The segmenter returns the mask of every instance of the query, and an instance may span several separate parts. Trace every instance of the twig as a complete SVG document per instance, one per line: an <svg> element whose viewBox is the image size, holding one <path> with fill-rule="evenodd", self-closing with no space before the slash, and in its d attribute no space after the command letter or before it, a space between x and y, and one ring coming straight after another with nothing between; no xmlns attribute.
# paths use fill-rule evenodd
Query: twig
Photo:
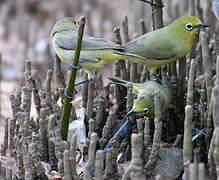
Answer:
<svg viewBox="0 0 219 180"><path fill-rule="evenodd" d="M88 93L88 83L84 83L82 86L82 104L85 109L87 107ZM86 80L88 79L88 75L84 70L83 72L83 79Z"/></svg>
<svg viewBox="0 0 219 180"><path fill-rule="evenodd" d="M73 178L72 171L69 158L70 157L69 152L70 151L66 149L63 154L64 168L64 179L67 180L72 180Z"/></svg>
<svg viewBox="0 0 219 180"><path fill-rule="evenodd" d="M201 36L202 52L203 63L206 80L207 99L207 105L208 103L207 110L207 124L206 137L207 147L209 147L211 138L212 137L213 127L212 110L212 100L211 100L213 84L212 72L210 54L208 44L208 37L207 33L203 32L201 32Z"/></svg>
<svg viewBox="0 0 219 180"><path fill-rule="evenodd" d="M189 78L188 83L187 98L187 103L185 104L190 105L192 106L193 104L193 99L194 89L193 91L194 87L193 88L194 84L195 70L195 63L193 58L191 61L190 67Z"/></svg>
<svg viewBox="0 0 219 180"><path fill-rule="evenodd" d="M2 76L2 56L0 53L0 103L1 101L2 103L1 97L1 93L2 95L1 90ZM2 116L1 112L2 114L1 110L1 102L0 104L0 117Z"/></svg>
<svg viewBox="0 0 219 180"><path fill-rule="evenodd" d="M17 118L13 117L9 119L9 143L10 155L12 158L15 154L15 148L14 141L15 131L16 119Z"/></svg>
<svg viewBox="0 0 219 180"><path fill-rule="evenodd" d="M70 114L71 114L71 109L72 105L71 103L71 99L70 99L66 97L64 103L64 105L61 120L61 135L63 140L67 140L68 131ZM79 29L78 32L78 36L77 45L75 53L74 61L73 65L75 66L79 65L78 64L80 53L82 41L84 31L85 21L85 17L82 17L80 21ZM72 69L71 72L67 87L67 93L69 94L73 94L75 82L77 70L76 69Z"/></svg>
<svg viewBox="0 0 219 180"><path fill-rule="evenodd" d="M104 154L102 150L98 150L96 153L95 168L95 180L103 180L103 176L104 164Z"/></svg>
<svg viewBox="0 0 219 180"><path fill-rule="evenodd" d="M189 177L188 175L189 178L187 179L192 180L196 180L197 178L196 169L194 163L190 163L188 168L189 172Z"/></svg>
<svg viewBox="0 0 219 180"><path fill-rule="evenodd" d="M40 94L39 96L40 90L38 86L37 88L37 84L36 79L39 78L38 73L35 73L38 71L34 71L34 74L32 71L33 85L32 89L33 97L33 101L35 104L35 105L37 112L38 116L40 116L41 103Z"/></svg>
<svg viewBox="0 0 219 180"><path fill-rule="evenodd" d="M208 46L208 37L207 33L203 32L201 32L202 51L203 62L205 74L206 80L207 96L207 101L209 105L210 103L211 94L213 86L212 71L211 65L210 54Z"/></svg>
<svg viewBox="0 0 219 180"><path fill-rule="evenodd" d="M88 159L84 167L84 174L83 179L86 180L91 180L92 178L91 174L90 173L90 169L91 171L94 166L95 160L95 154L96 148L97 138L98 138L96 133L92 133L90 139L90 141L88 153Z"/></svg>
<svg viewBox="0 0 219 180"><path fill-rule="evenodd" d="M195 16L195 1L189 1L189 7L188 5L189 14Z"/></svg>
<svg viewBox="0 0 219 180"><path fill-rule="evenodd" d="M39 137L37 134L33 133L32 138L32 142L29 146L28 152L30 155L30 157L34 166L34 168L36 171L38 178L44 180L48 180L48 178L45 174L45 170L41 161L40 160L40 155L38 147L38 143Z"/></svg>
<svg viewBox="0 0 219 180"><path fill-rule="evenodd" d="M127 169L126 169L122 178L122 180L126 180L130 179L135 180L144 180L145 178L144 174L143 173L143 163L142 156L141 158L143 148L142 143L143 145L143 139L141 134L132 134L131 140L132 146L131 145L132 149L131 151L132 153L132 158L130 163Z"/></svg>
<svg viewBox="0 0 219 180"><path fill-rule="evenodd" d="M149 145L150 143L150 137L151 139L150 132L150 119L149 118L145 118L144 134L144 145L146 149Z"/></svg>
<svg viewBox="0 0 219 180"><path fill-rule="evenodd" d="M1 148L1 155L4 156L6 155L6 151L8 147L8 142L9 132L8 134L9 130L8 132L9 128L8 127L9 123L9 119L6 119L6 121L4 127L4 133L3 144Z"/></svg>
<svg viewBox="0 0 219 180"><path fill-rule="evenodd" d="M191 105L187 105L185 108L185 114L184 131L183 148L183 158L184 164L187 164L192 161L192 128L191 126L193 118L193 109ZM185 165L185 173L187 168Z"/></svg>
<svg viewBox="0 0 219 180"><path fill-rule="evenodd" d="M213 102L213 117L215 130L214 131L214 140L212 137L212 142L210 143L214 143L213 149L210 150L212 150L211 153L213 153L214 162L216 166L216 169L217 177L219 177L219 114L218 110L219 106L219 68L219 57L217 57L216 71L216 80L215 87L213 89L213 94L212 98ZM212 154L209 155L212 156ZM212 161L212 158L211 159Z"/></svg>
<svg viewBox="0 0 219 180"><path fill-rule="evenodd" d="M214 131L211 141L209 148L208 155L209 172L209 173L212 178L215 177L216 177L216 170L214 160L213 155L215 148L215 140L216 136L215 131Z"/></svg>
<svg viewBox="0 0 219 180"><path fill-rule="evenodd" d="M72 174L72 175L74 179L75 180L79 179L78 175L77 177L76 166L76 145L77 147L76 138L76 134L73 134L71 138L70 147L70 155L69 160L70 158L70 163Z"/></svg>
<svg viewBox="0 0 219 180"><path fill-rule="evenodd" d="M186 69L186 59L185 57L179 60L178 76L177 80L178 78L178 85L177 83L178 89L177 96L180 97L184 97L185 89L185 85Z"/></svg>
<svg viewBox="0 0 219 180"><path fill-rule="evenodd" d="M55 84L56 88L64 88L66 86L64 78L64 75L61 69L61 61L58 56L59 55L55 54L54 61L54 74Z"/></svg>
<svg viewBox="0 0 219 180"><path fill-rule="evenodd" d="M118 170L117 169L117 164L116 164L118 152L119 144L118 138L117 136L114 140L114 141L111 148L109 149L108 149L106 157L106 166L104 176L103 176L106 180L111 178L112 177L116 177L117 175Z"/></svg>
<svg viewBox="0 0 219 180"><path fill-rule="evenodd" d="M110 112L105 125L103 128L102 132L101 147L104 147L108 141L111 136L112 130L112 126L115 119L115 112L112 111Z"/></svg>
<svg viewBox="0 0 219 180"><path fill-rule="evenodd" d="M154 25L154 30L158 29L163 27L163 9L159 7L155 6L152 6L152 9L153 13L151 13L155 16L152 17ZM162 0L156 0L156 4L159 4L162 8L163 6Z"/></svg>
<svg viewBox="0 0 219 180"><path fill-rule="evenodd" d="M102 94L101 95L98 100L97 109L95 121L95 127L96 133L97 131L99 135L100 134L102 130L101 126L105 120L104 121L105 117L105 102L103 97Z"/></svg>
<svg viewBox="0 0 219 180"><path fill-rule="evenodd" d="M132 108L134 99L133 88L133 84L131 83L130 82L127 86L127 97L126 108L126 112L129 112ZM135 117L134 115L130 115L128 118L131 122L135 123Z"/></svg>
<svg viewBox="0 0 219 180"><path fill-rule="evenodd" d="M139 118L136 120L137 126L137 128L138 134L142 134L143 136L144 128L144 118Z"/></svg>
<svg viewBox="0 0 219 180"><path fill-rule="evenodd" d="M159 156L160 144L162 132L162 128L161 111L161 100L160 91L156 91L155 94L154 102L155 114L154 122L155 128L153 142L151 153L148 161L146 165L145 164L145 169L148 170L152 170L155 166Z"/></svg>
<svg viewBox="0 0 219 180"><path fill-rule="evenodd" d="M127 75L128 77L126 70L125 61L122 60L114 62L113 67L113 76L115 77L119 77L123 79L127 79ZM126 95L126 91L124 87L119 86L115 86L116 103L119 105L120 105L118 110L123 108L125 106L120 106L124 104L123 102ZM120 28L118 27L116 28L114 28L114 32L115 38L116 43L121 44L122 44L122 42L120 34Z"/></svg>
<svg viewBox="0 0 219 180"><path fill-rule="evenodd" d="M94 94L95 90L94 83L95 83L94 81L90 81L88 85L88 96L86 108L86 113L85 111L86 117L85 115L86 119L85 123L86 129L86 133L87 131L88 126L87 125L91 117L92 118L93 118L93 114L94 100Z"/></svg>
<svg viewBox="0 0 219 180"><path fill-rule="evenodd" d="M57 121L57 119L55 118L57 118L54 114L50 114L48 118L48 125L47 132L48 146L49 162L51 163L51 167L54 169L57 169L57 160L55 156L55 147L51 140L50 141L49 134L53 132L52 131L56 125Z"/></svg>
<svg viewBox="0 0 219 180"><path fill-rule="evenodd" d="M195 1L196 7L196 11L199 18L199 19L203 20L203 10L200 5L200 1L198 0Z"/></svg>
<svg viewBox="0 0 219 180"><path fill-rule="evenodd" d="M53 72L51 69L47 71L47 74L45 84L45 88L46 100L46 104L50 107L52 107L53 103L51 91L51 87L52 79Z"/></svg>
<svg viewBox="0 0 219 180"><path fill-rule="evenodd" d="M124 61L121 60L116 62L118 62L118 66L117 69L118 67L120 72L121 71L120 77L123 79L127 79L127 75L125 63ZM122 43L120 32L120 28L118 27L114 29L115 39L116 43L121 45ZM124 26L123 28L124 32L126 32L126 30L124 30Z"/></svg>
<svg viewBox="0 0 219 180"><path fill-rule="evenodd" d="M206 171L204 163L199 163L198 166L198 180L205 180L206 178L206 172L204 171Z"/></svg>

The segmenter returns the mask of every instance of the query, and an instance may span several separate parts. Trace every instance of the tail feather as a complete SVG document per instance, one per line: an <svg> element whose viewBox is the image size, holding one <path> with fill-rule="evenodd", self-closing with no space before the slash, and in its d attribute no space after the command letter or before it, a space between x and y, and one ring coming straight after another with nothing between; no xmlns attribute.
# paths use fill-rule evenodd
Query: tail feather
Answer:
<svg viewBox="0 0 219 180"><path fill-rule="evenodd" d="M113 78L109 77L107 78L112 81L113 84L121 85L126 87L127 88L130 83L133 85L133 92L138 93L139 89L140 88L142 84L138 83L135 83L128 81L117 78Z"/></svg>
<svg viewBox="0 0 219 180"><path fill-rule="evenodd" d="M129 82L121 79L117 78L108 77L108 78L112 83L124 86L126 87Z"/></svg>
<svg viewBox="0 0 219 180"><path fill-rule="evenodd" d="M116 51L115 53L119 55L124 56L124 57L129 59L132 58L134 62L134 58L136 61L143 61L144 62L148 60L143 57L135 54L134 54L123 52Z"/></svg>

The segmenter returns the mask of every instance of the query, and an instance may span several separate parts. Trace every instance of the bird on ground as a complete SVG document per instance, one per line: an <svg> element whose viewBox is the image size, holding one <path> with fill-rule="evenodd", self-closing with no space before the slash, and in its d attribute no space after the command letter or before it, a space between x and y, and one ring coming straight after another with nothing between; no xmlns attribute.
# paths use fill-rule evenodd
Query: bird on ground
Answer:
<svg viewBox="0 0 219 180"><path fill-rule="evenodd" d="M132 114L133 114L140 117L142 116L146 116L150 118L154 118L155 114L154 113L154 97L156 93L156 91L160 91L161 103L161 112L163 112L167 110L170 106L172 99L172 97L171 88L166 85L153 81L147 81L143 83L134 83L127 81L115 78L109 78L113 83L127 87L129 83L131 83L133 87L133 91L137 96L136 100L135 98L134 100L132 108L127 114L128 117Z"/></svg>
<svg viewBox="0 0 219 180"><path fill-rule="evenodd" d="M186 54L190 52L192 46L193 40L198 31L202 28L210 27L207 25L202 23L197 17L191 16L182 16L177 19L167 26L145 34L135 39L124 45L125 49L125 52L137 55L147 59L147 61L142 61L143 64L147 66L151 75L156 71L156 69L162 66L173 62L186 56Z"/></svg>
<svg viewBox="0 0 219 180"><path fill-rule="evenodd" d="M80 54L79 67L74 67L71 64L71 68L75 68L80 69L82 66L88 74L88 79L91 80L95 78L95 70L105 64L113 61L120 60L130 60L141 63L145 61L144 58L137 55L131 54L124 52L124 48L122 46L101 38L97 38L84 34L82 42L82 46ZM72 18L68 17L57 21L52 30L51 33L52 42L56 53L61 60L68 63L73 63L74 56L78 37L78 27L76 21Z"/></svg>

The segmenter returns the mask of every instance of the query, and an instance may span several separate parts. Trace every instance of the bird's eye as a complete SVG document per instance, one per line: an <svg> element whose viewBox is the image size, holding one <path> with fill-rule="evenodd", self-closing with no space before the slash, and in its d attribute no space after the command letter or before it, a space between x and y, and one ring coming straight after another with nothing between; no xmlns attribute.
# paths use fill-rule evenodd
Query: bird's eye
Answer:
<svg viewBox="0 0 219 180"><path fill-rule="evenodd" d="M141 112L143 113L147 113L148 112L148 108L146 108Z"/></svg>
<svg viewBox="0 0 219 180"><path fill-rule="evenodd" d="M193 29L193 28L192 24L189 23L185 25L186 30L190 30L189 31Z"/></svg>

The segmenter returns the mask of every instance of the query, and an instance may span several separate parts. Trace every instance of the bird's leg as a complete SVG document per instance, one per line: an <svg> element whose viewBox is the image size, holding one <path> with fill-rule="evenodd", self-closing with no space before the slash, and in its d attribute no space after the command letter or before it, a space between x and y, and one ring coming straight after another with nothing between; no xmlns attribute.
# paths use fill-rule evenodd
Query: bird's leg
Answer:
<svg viewBox="0 0 219 180"><path fill-rule="evenodd" d="M192 141L196 140L198 138L202 135L206 135L206 131L205 133L206 129L206 128L199 130L201 129L193 128L192 131Z"/></svg>
<svg viewBox="0 0 219 180"><path fill-rule="evenodd" d="M163 84L163 83L160 77L161 74L159 69L158 68L157 72L153 73L153 81L155 78L157 82L161 84Z"/></svg>
<svg viewBox="0 0 219 180"><path fill-rule="evenodd" d="M75 87L81 85L82 84L89 83L89 80L87 79L82 81L81 81L77 83L75 83Z"/></svg>
<svg viewBox="0 0 219 180"><path fill-rule="evenodd" d="M68 64L68 69L71 70L76 69L74 70L79 70L83 68L82 65L79 64L76 66L72 64L70 64L69 66ZM65 87L64 92L64 96L68 98L68 99L72 99L72 96L77 94L78 92L75 88L73 94L74 95L70 95L67 93L67 89ZM75 83L74 87L75 85L75 87L85 83L88 83L90 81L88 80L83 80L83 81L76 83Z"/></svg>
<svg viewBox="0 0 219 180"><path fill-rule="evenodd" d="M70 95L67 93L67 89L65 87L64 92L64 96L68 98L68 99L72 99L72 95ZM77 83L75 83L75 87L85 83L88 83L89 82L88 78L87 80L84 80ZM78 92L75 88L73 94L74 95L76 95Z"/></svg>
<svg viewBox="0 0 219 180"><path fill-rule="evenodd" d="M147 0L138 0L149 4L152 6L155 6L161 8L165 7L164 6L162 3L152 2L151 2Z"/></svg>
<svg viewBox="0 0 219 180"><path fill-rule="evenodd" d="M66 87L64 90L64 96L69 99L73 99L72 98L74 94L75 95L79 92L75 89L74 88L73 95L70 95L68 94L67 89Z"/></svg>
<svg viewBox="0 0 219 180"><path fill-rule="evenodd" d="M68 69L71 70L75 69L78 70L82 69L82 66L79 64L76 66L72 64L70 64L69 66L68 64Z"/></svg>

